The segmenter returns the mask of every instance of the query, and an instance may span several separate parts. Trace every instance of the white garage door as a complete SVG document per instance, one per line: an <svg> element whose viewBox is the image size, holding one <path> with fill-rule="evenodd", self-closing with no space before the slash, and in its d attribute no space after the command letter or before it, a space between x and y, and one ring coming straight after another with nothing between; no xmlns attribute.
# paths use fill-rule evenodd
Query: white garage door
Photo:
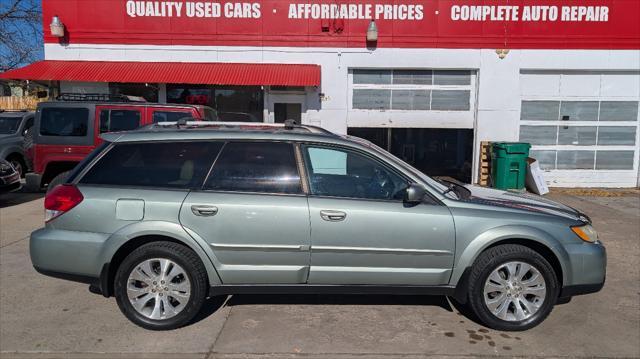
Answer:
<svg viewBox="0 0 640 359"><path fill-rule="evenodd" d="M520 141L532 143L532 157L537 158L545 172L545 177L551 186L560 187L634 187L638 185L638 171L640 152L639 102L640 96L640 72L529 72L523 71L521 75L522 97L520 128Z"/></svg>

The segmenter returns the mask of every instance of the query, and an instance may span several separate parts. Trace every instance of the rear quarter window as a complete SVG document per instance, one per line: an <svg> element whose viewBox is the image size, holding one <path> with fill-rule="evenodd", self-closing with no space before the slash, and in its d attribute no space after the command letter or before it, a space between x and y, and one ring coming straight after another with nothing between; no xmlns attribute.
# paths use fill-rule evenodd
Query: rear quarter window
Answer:
<svg viewBox="0 0 640 359"><path fill-rule="evenodd" d="M79 183L84 184L164 188L199 188L207 174L222 145L220 142L157 142L155 143L127 143L115 144L82 178Z"/></svg>
<svg viewBox="0 0 640 359"><path fill-rule="evenodd" d="M40 125L40 135L45 136L86 136L88 131L89 111L87 108L43 108L41 112Z"/></svg>

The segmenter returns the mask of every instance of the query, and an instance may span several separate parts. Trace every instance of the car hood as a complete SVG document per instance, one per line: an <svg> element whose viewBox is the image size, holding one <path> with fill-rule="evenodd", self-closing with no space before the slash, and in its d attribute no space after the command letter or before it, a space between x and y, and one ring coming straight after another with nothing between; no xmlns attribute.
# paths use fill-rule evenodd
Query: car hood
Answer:
<svg viewBox="0 0 640 359"><path fill-rule="evenodd" d="M577 220L590 223L591 221L588 216L573 208L537 195L512 191L506 191L476 186L469 185L464 187L471 191L468 197L463 199L463 201L478 204L506 208L516 209L562 217L573 220Z"/></svg>

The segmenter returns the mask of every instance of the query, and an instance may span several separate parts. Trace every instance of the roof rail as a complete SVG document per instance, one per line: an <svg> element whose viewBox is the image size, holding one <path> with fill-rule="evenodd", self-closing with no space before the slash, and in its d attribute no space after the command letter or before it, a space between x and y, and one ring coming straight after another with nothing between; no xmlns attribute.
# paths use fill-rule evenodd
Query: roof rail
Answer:
<svg viewBox="0 0 640 359"><path fill-rule="evenodd" d="M243 129L247 130L251 129L260 130L272 129L295 130L297 129L304 130L310 133L316 133L330 135L335 135L333 132L317 126L309 125L304 125L294 124L288 121L284 124L280 123L246 122L233 122L211 121L203 121L186 117L187 118L182 118L177 121L164 122L160 122L143 127L145 129L152 129L159 128L166 129L170 128L185 129L207 128L212 129Z"/></svg>
<svg viewBox="0 0 640 359"><path fill-rule="evenodd" d="M132 96L116 94L92 93L62 93L56 97L56 100L61 101L84 102L147 102L144 98L136 96Z"/></svg>

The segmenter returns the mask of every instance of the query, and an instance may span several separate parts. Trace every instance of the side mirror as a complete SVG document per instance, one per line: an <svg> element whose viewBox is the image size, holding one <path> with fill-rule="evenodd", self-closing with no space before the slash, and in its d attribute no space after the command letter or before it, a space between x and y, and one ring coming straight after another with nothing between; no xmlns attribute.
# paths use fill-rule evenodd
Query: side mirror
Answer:
<svg viewBox="0 0 640 359"><path fill-rule="evenodd" d="M413 183L405 190L404 202L410 204L418 204L422 202L427 192L424 186L419 184Z"/></svg>

